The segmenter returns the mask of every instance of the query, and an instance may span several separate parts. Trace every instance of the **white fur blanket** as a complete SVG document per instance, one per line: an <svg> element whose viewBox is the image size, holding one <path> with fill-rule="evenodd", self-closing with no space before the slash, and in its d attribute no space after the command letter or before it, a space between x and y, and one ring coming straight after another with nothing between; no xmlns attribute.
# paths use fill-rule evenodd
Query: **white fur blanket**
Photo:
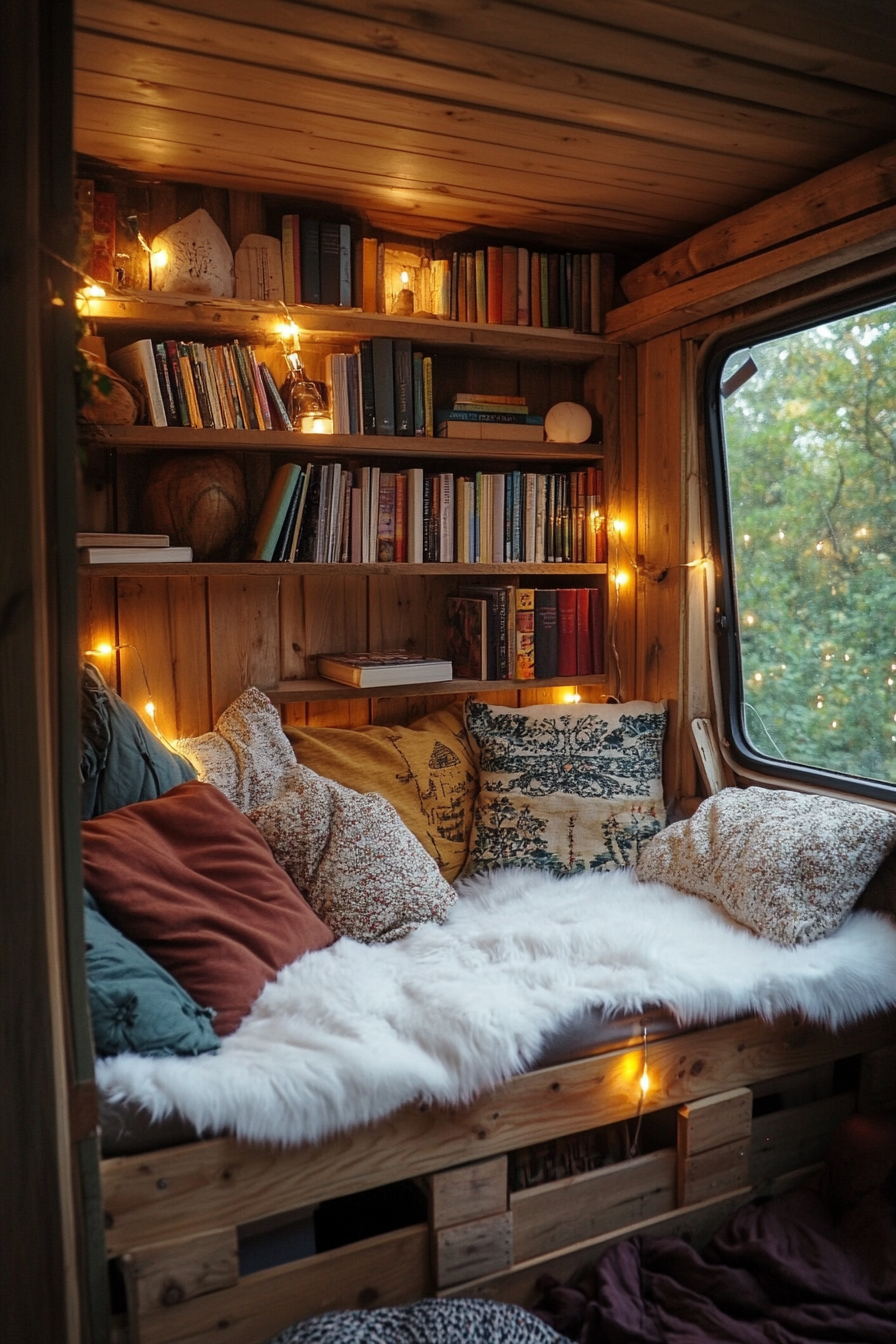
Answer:
<svg viewBox="0 0 896 1344"><path fill-rule="evenodd" d="M856 912L832 937L789 950L755 937L709 903L662 886L635 883L627 872L556 879L516 869L459 885L462 895L443 926L427 925L394 944L368 946L344 939L289 966L263 991L249 1015L213 1056L156 1059L124 1055L98 1063L98 1084L110 1100L136 1100L158 1118L178 1110L202 1132L230 1131L243 1138L286 1143L308 1142L382 1118L410 1101L460 1104L530 1066L550 1033L596 1005L617 1016L662 1003L683 1023L710 1023L750 1013L769 1019L791 1011L835 1028L896 1003L896 928L884 916Z"/></svg>

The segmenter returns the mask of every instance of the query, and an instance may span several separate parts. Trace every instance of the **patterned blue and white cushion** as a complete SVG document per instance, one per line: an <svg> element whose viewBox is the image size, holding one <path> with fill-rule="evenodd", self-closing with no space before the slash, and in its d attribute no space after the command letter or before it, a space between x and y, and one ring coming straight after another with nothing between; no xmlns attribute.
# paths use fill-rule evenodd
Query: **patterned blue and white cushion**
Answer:
<svg viewBox="0 0 896 1344"><path fill-rule="evenodd" d="M479 753L480 784L466 875L506 867L527 867L562 875L634 865L642 847L665 823L661 772L663 738L666 719L665 704L637 701L621 704L554 704L514 710L471 699L465 706L466 728Z"/></svg>
<svg viewBox="0 0 896 1344"><path fill-rule="evenodd" d="M403 1307L329 1313L298 1324L283 1331L268 1344L563 1344L563 1337L537 1317L520 1307L485 1300L460 1298L453 1300L425 1300Z"/></svg>

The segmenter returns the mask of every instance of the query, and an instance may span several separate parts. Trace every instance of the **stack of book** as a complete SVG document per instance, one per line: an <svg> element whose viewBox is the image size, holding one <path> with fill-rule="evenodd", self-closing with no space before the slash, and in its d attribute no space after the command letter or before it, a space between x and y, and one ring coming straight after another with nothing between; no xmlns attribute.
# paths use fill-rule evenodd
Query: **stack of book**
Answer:
<svg viewBox="0 0 896 1344"><path fill-rule="evenodd" d="M371 466L349 470L339 463L306 465L285 464L275 473L253 531L247 560L326 563L599 563L606 560L606 535L601 511L604 475L600 466L567 473L506 472L455 478L451 472L431 473L415 467L399 473Z"/></svg>
<svg viewBox="0 0 896 1344"><path fill-rule="evenodd" d="M453 407L438 410L435 416L436 434L442 437L459 438L527 440L541 442L544 437L544 417L530 414L524 397L471 393L459 393L454 396Z"/></svg>
<svg viewBox="0 0 896 1344"><path fill-rule="evenodd" d="M79 550L79 559L82 564L139 563L192 562L192 549L188 546L170 546L168 535L90 532L76 533L76 543Z"/></svg>
<svg viewBox="0 0 896 1344"><path fill-rule="evenodd" d="M411 340L375 337L360 342L357 354L328 354L326 361L326 375L333 417L333 431L337 434L433 436L432 358L412 350Z"/></svg>
<svg viewBox="0 0 896 1344"><path fill-rule="evenodd" d="M470 586L447 600L447 647L456 678L479 680L574 678L604 674L604 602L601 588L536 589L512 585Z"/></svg>
<svg viewBox="0 0 896 1344"><path fill-rule="evenodd" d="M142 339L109 354L109 364L145 392L150 423L155 427L172 426L221 429L292 429L287 411L272 373L266 364L257 360L253 347L235 341L228 345L207 346L200 342L158 341Z"/></svg>
<svg viewBox="0 0 896 1344"><path fill-rule="evenodd" d="M403 650L378 653L337 654L322 654L317 657L317 671L323 677L360 688L448 681L453 680L452 662L443 659L423 658Z"/></svg>

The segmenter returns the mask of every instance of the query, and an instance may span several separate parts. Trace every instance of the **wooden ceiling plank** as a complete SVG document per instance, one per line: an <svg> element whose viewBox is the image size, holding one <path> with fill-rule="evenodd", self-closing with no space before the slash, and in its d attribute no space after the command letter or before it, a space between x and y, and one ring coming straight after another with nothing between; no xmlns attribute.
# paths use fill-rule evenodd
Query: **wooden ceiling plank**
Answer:
<svg viewBox="0 0 896 1344"><path fill-rule="evenodd" d="M590 6L589 17L571 16L557 10L505 0L492 0L485 6L478 0L427 0L426 5L389 5L380 0L328 0L327 9L350 15L355 23L373 21L389 39L392 50L419 60L433 60L446 39L469 41L487 50L493 70L501 77L502 61L511 55L543 56L570 66L569 78L578 81L580 71L607 71L725 97L732 96L760 105L877 129L892 98L815 74L811 76L785 67L747 59L703 46L693 46L671 35L659 36L637 29L630 19L621 28L607 24L603 4ZM183 7L208 13L221 11L217 0L183 0Z"/></svg>
<svg viewBox="0 0 896 1344"><path fill-rule="evenodd" d="M287 133L301 136L306 143L303 149L320 161L329 155L334 169L361 157L370 167L369 152L373 150L394 168L430 160L436 179L508 188L544 199L608 200L613 193L635 191L644 202L657 199L659 210L689 225L699 212L713 218L760 198L760 191L711 183L695 183L692 179L610 164L592 164L584 172L578 161L529 149L519 150L478 142L455 142L451 137L369 124L364 121L254 102L221 94L195 93L176 84L154 83L80 70L75 73L76 121L84 98L109 99L134 109L118 129L137 131L147 126L143 119L160 108L182 117L202 116L229 123L253 126L271 147ZM672 197L678 204L674 210L665 209L663 199Z"/></svg>
<svg viewBox="0 0 896 1344"><path fill-rule="evenodd" d="M641 342L799 282L826 271L896 248L896 205L891 205L749 258L709 272L608 312L605 335L610 340Z"/></svg>
<svg viewBox="0 0 896 1344"><path fill-rule="evenodd" d="M399 153L383 147L347 144L315 134L307 125L291 128L287 117L279 124L258 128L237 118L229 121L192 112L187 114L154 103L149 106L81 95L76 102L75 135L81 127L97 132L113 124L119 131L169 142L180 142L202 147L208 158L207 171L225 167L235 154L245 158L254 153L268 162L277 161L291 166L296 184L303 182L309 170L321 176L354 174L357 180L405 191L425 190L456 195L513 198L584 215L591 211L621 210L645 220L659 217L664 231L685 232L691 220L708 221L718 216L718 209L684 196L676 197L595 177L584 180L535 174L530 170L463 164L406 151Z"/></svg>
<svg viewBox="0 0 896 1344"><path fill-rule="evenodd" d="M524 116L545 115L623 130L652 128L661 139L671 117L685 121L673 134L701 135L704 144L736 152L750 141L759 155L761 138L773 159L775 139L789 140L812 149L824 166L866 147L867 135L841 121L827 121L618 76L581 71L574 79L569 66L542 58L515 56L497 65L493 51L446 39L430 45L438 63L393 54L387 37L377 25L368 24L366 33L356 19L279 0L252 0L253 25L237 21L247 13L242 0L191 0L193 4L236 16L236 21L135 0L117 0L113 11L103 0L78 0L78 26L171 46L333 79L342 84L366 83L512 111ZM331 40L321 40L321 27L331 34Z"/></svg>
<svg viewBox="0 0 896 1344"><path fill-rule="evenodd" d="M378 208L403 219L402 233L433 236L478 227L524 232L552 245L595 246L602 235L611 246L648 247L664 236L660 223L614 210L588 211L499 196L440 192L421 186L387 187L379 179L367 180L360 174L345 173L336 178L327 171L307 176L307 195L365 211L374 224ZM76 151L109 160L120 167L156 178L213 184L236 189L295 194L294 178L288 165L255 152L244 156L228 155L228 169L209 171L206 147L109 132L105 127L98 132L83 128L76 138Z"/></svg>
<svg viewBox="0 0 896 1344"><path fill-rule="evenodd" d="M622 277L622 288L628 300L637 300L693 277L757 253L781 243L896 200L896 140L819 175L700 232Z"/></svg>
<svg viewBox="0 0 896 1344"><path fill-rule="evenodd" d="M810 18L806 5L774 3L774 11L785 11L790 19L795 9L802 11L799 22L770 27L770 5L746 7L738 0L726 6L718 0L662 0L600 0L600 21L611 26L633 29L660 38L779 67L810 77L815 77L891 95L896 94L896 43L891 38L893 23L880 24L871 42L866 35L849 50L843 44L844 24L831 31L827 25L816 28L817 5L811 0L813 12ZM549 5L535 2L536 9L588 19L595 14L594 0L551 0ZM722 16L724 8L738 18ZM841 2L836 7L846 13Z"/></svg>
<svg viewBox="0 0 896 1344"><path fill-rule="evenodd" d="M784 190L797 174L792 168L777 163L637 137L533 117L526 119L491 109L480 109L368 87L363 90L363 113L366 124L399 134L424 133L465 144L524 149L573 160L584 170L585 165L634 164L645 173L660 171L687 181L711 179L716 183L768 192ZM127 77L139 85L142 102L154 97L153 85L173 84L182 89L214 94L229 88L244 99L276 108L314 111L341 121L345 116L345 93L331 81L244 64L236 68L230 61L143 44L139 45L97 33L80 31L75 37L76 75L127 71Z"/></svg>

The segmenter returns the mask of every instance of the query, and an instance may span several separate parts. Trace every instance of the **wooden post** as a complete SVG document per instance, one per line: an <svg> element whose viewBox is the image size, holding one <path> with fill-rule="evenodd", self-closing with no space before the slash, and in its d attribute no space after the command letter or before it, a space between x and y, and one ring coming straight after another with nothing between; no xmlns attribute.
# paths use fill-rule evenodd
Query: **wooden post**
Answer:
<svg viewBox="0 0 896 1344"><path fill-rule="evenodd" d="M712 1198L749 1183L750 1141L752 1125L752 1093L745 1086L682 1106L678 1110L678 1204L684 1206Z"/></svg>
<svg viewBox="0 0 896 1344"><path fill-rule="evenodd" d="M507 1156L503 1155L493 1159L436 1173L429 1177L431 1244L436 1287L445 1288L507 1268L513 1263L513 1214L507 1210Z"/></svg>

